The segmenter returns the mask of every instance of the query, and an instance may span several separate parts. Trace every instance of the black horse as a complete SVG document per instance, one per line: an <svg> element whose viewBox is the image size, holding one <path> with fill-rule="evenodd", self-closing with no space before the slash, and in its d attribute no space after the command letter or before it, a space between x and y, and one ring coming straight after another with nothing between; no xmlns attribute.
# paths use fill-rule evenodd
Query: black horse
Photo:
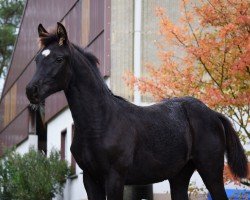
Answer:
<svg viewBox="0 0 250 200"><path fill-rule="evenodd" d="M37 104L53 93L64 90L75 124L75 134L71 147L71 151L77 163L83 171L83 181L90 200L118 200L122 200L124 185L143 185L162 181L168 179L170 183L172 200L188 200L188 185L194 170L198 171L214 200L223 200L228 199L224 190L223 177L224 153L226 152L230 168L236 176L242 178L247 176L247 159L236 133L228 119L222 115L210 109L200 101L191 97L167 99L155 105L144 107L134 105L120 97L113 95L104 82L97 67L98 61L96 57L77 46L69 42L66 31L63 25L58 23L56 31L52 33L48 33L41 24L37 27L42 47L36 58L37 71L26 89L27 96L31 103Z"/></svg>

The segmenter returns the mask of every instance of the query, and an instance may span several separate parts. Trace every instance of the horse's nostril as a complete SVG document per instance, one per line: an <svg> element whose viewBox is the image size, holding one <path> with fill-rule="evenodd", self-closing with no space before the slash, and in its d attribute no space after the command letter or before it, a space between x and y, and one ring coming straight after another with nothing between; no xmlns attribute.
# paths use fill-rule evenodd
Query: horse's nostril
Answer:
<svg viewBox="0 0 250 200"><path fill-rule="evenodd" d="M36 96L38 95L38 87L37 86L33 86L32 90L33 88L33 95Z"/></svg>
<svg viewBox="0 0 250 200"><path fill-rule="evenodd" d="M28 85L26 88L26 93L27 97L31 103L35 104L39 103L39 98L40 100L39 93L39 87L35 85Z"/></svg>
<svg viewBox="0 0 250 200"><path fill-rule="evenodd" d="M26 95L27 93L28 98L37 98L38 96L38 87L33 85L34 86L27 86L26 91Z"/></svg>

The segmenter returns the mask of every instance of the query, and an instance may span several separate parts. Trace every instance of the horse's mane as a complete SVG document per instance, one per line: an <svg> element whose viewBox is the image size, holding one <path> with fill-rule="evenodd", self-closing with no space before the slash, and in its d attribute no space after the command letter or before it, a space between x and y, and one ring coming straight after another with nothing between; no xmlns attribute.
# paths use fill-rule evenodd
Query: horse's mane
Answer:
<svg viewBox="0 0 250 200"><path fill-rule="evenodd" d="M102 77L98 68L99 61L97 57L93 54L87 51L79 46L72 43L67 44L74 49L75 49L77 53L80 57L83 56L89 63L97 76L103 83L104 88L113 96L117 99L128 102L127 101L127 100L122 97L115 95L112 92L107 86L104 82L103 78ZM54 42L58 42L59 44L59 38L57 35L55 30L48 33L44 33L41 37L40 36L38 41L41 48L45 47Z"/></svg>
<svg viewBox="0 0 250 200"><path fill-rule="evenodd" d="M38 39L38 44L40 48L42 48L49 45L50 44L54 42L59 42L59 38L56 33L56 30L53 30L47 33L44 32Z"/></svg>
<svg viewBox="0 0 250 200"><path fill-rule="evenodd" d="M89 52L84 50L84 49L79 46L72 43L71 45L82 55L89 61L91 65L97 68L98 68L97 65L100 64L98 58L93 54Z"/></svg>
<svg viewBox="0 0 250 200"><path fill-rule="evenodd" d="M72 44L74 48L86 58L87 58L90 63L95 70L98 74L98 78L99 76L102 80L103 82L103 78L102 78L99 70L97 66L99 63L99 61L97 57L93 54L84 50L84 49L78 46L79 45ZM113 94L111 90L109 89L105 83L104 83L109 93L117 99L119 99L123 101L127 101L126 102L128 101L122 97L118 96Z"/></svg>

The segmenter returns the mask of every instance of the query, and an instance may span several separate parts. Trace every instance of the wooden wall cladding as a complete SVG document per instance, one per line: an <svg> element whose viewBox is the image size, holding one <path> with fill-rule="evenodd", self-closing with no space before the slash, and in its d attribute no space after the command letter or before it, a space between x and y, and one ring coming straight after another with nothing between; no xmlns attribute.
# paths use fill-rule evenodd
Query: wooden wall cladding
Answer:
<svg viewBox="0 0 250 200"><path fill-rule="evenodd" d="M33 75L35 70L35 66L33 59L38 50L37 37L38 37L37 30L38 23L42 23L46 27L51 27L55 26L56 22L61 20L79 0L42 0L44 1L36 0L27 0L26 6L20 30L13 54L11 63L5 83L0 104L0 152L6 147L10 147L23 141L28 136L28 121L29 113L27 107L29 104L25 94L25 87Z"/></svg>
<svg viewBox="0 0 250 200"><path fill-rule="evenodd" d="M67 14L63 20L63 23L65 26L66 27L70 42L75 43L75 44L80 45L80 43L82 35L81 29L82 25L81 13L82 9L81 5L81 1L78 1L68 14Z"/></svg>
<svg viewBox="0 0 250 200"><path fill-rule="evenodd" d="M64 108L68 105L67 102L65 95L63 91L59 92L58 92L48 97L45 101L45 122L47 122L53 117L56 115Z"/></svg>
<svg viewBox="0 0 250 200"><path fill-rule="evenodd" d="M29 104L29 102L26 96L25 89L25 88L33 74L35 70L35 64L34 62L30 63L30 64L19 78L3 97L0 106L0 116L0 132L6 126L14 120L16 116L26 108Z"/></svg>
<svg viewBox="0 0 250 200"><path fill-rule="evenodd" d="M105 1L103 0L102 1L98 0L91 0L90 3L90 23L89 40L90 42L94 40L104 29L104 5Z"/></svg>
<svg viewBox="0 0 250 200"><path fill-rule="evenodd" d="M33 59L36 54L38 50L37 37L38 39L37 28L39 23L43 23L45 27L50 27L55 26L56 22L61 20L71 9L79 0L61 0L49 1L29 0L27 2L20 30L13 55L12 56L11 66L6 79L0 104L0 131L6 126L11 123L13 119L29 105L28 101L25 94L25 88L27 84L30 80L34 73L35 69L35 65Z"/></svg>
<svg viewBox="0 0 250 200"><path fill-rule="evenodd" d="M62 21L67 29L70 41L85 48L89 51L93 52L98 58L100 62L99 68L103 76L110 76L110 45L109 41L110 13L110 0L54 0L45 0L41 1L37 0L28 0L27 3L20 31L13 55L11 66L9 70L4 89L2 99L0 103L0 135L2 130L11 123L14 123L15 119L29 104L25 94L25 87L31 79L35 70L35 64L33 60L38 50L37 39L37 27L39 23L43 24L45 28L54 27L57 21ZM63 92L59 92L47 98L45 104L45 120L46 122L67 106L67 102ZM14 89L10 89L14 86L16 95L14 99L13 93ZM9 109L10 103L8 103L11 97L11 102L12 108Z"/></svg>
<svg viewBox="0 0 250 200"><path fill-rule="evenodd" d="M25 69L36 53L38 49L37 40L38 36L37 31L37 27L40 22L46 27L54 27L57 21L60 21L77 1L77 0L43 0L44 1L36 0L28 0L27 3L22 23L20 28L20 32L18 38L13 56L11 65L3 92L4 95L14 82Z"/></svg>
<svg viewBox="0 0 250 200"><path fill-rule="evenodd" d="M18 116L17 116L15 120L6 127L5 128L1 133L0 136L0 155L8 148L10 148L18 144L28 137L29 119L29 111L30 110L26 109Z"/></svg>

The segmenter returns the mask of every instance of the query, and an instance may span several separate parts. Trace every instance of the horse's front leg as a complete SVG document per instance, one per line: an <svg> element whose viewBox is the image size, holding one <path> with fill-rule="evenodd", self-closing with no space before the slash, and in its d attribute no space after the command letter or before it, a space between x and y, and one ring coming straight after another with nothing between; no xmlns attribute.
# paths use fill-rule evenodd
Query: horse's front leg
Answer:
<svg viewBox="0 0 250 200"><path fill-rule="evenodd" d="M123 200L124 181L124 176L120 173L113 169L111 169L108 176L106 180L106 190L107 200Z"/></svg>
<svg viewBox="0 0 250 200"><path fill-rule="evenodd" d="M105 184L102 182L96 180L91 177L92 176L85 172L83 174L83 180L86 191L88 196L88 200L106 200L105 195Z"/></svg>

